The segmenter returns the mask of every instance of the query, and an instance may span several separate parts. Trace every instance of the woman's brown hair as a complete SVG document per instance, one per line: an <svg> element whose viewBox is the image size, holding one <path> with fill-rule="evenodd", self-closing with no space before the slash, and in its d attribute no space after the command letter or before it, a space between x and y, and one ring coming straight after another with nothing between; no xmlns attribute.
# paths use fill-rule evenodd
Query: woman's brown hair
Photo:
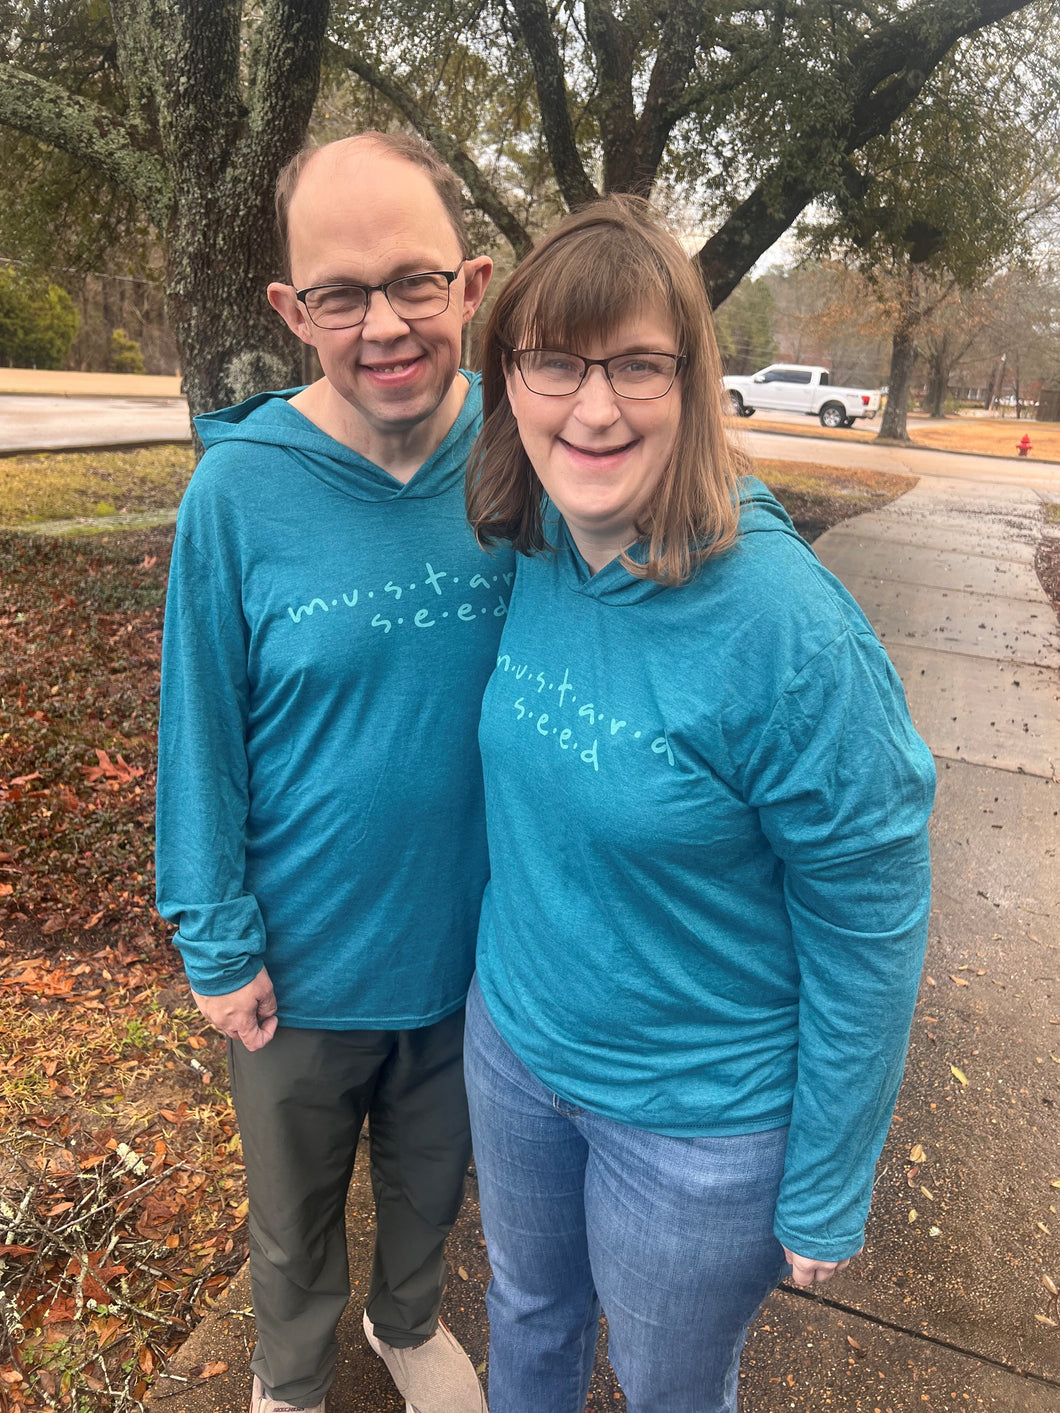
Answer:
<svg viewBox="0 0 1060 1413"><path fill-rule="evenodd" d="M543 489L523 448L505 389L511 350L531 346L573 351L607 337L643 310L662 310L675 326L679 350L687 360L681 375L681 416L675 447L636 529L649 546L643 564L622 555L622 563L633 574L669 584L686 583L706 557L731 547L736 537L739 512L737 482L748 469L747 457L727 440L723 422L720 362L705 290L683 248L640 197L611 196L567 216L530 253L507 282L493 306L482 340L484 425L469 462L467 477L468 517L480 544L508 543L526 555L549 549L542 522Z"/></svg>

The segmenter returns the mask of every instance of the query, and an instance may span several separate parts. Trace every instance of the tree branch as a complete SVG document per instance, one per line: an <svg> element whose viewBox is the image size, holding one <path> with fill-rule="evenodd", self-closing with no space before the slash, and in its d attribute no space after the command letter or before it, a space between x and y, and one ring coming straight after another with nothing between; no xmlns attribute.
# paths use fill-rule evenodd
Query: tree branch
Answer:
<svg viewBox="0 0 1060 1413"><path fill-rule="evenodd" d="M636 141L638 166L653 177L661 160L671 132L681 113L682 102L689 75L694 65L703 17L700 8L686 0L673 0L666 13L646 97L638 123Z"/></svg>
<svg viewBox="0 0 1060 1413"><path fill-rule="evenodd" d="M519 259L531 249L532 241L527 231L490 181L466 151L443 127L433 121L414 98L391 77L383 73L361 55L332 41L328 50L338 60L387 99L436 150L466 185L476 206L485 213L509 243Z"/></svg>
<svg viewBox="0 0 1060 1413"><path fill-rule="evenodd" d="M565 202L572 209L596 199L599 194L587 175L578 150L570 115L565 77L549 11L544 0L505 0L511 7L527 48L534 72L543 129L554 172Z"/></svg>
<svg viewBox="0 0 1060 1413"><path fill-rule="evenodd" d="M599 123L604 157L603 183L605 191L633 189L636 184L636 143L637 125L633 97L632 45L629 33L613 12L607 0L584 0L583 9L585 17L587 38L596 60L598 79L597 93L592 105Z"/></svg>
<svg viewBox="0 0 1060 1413"><path fill-rule="evenodd" d="M861 39L849 62L847 87L855 99L843 122L817 126L798 135L797 146L804 151L827 149L847 157L886 130L914 101L939 63L960 39L1027 6L1028 0L949 0L949 4L923 7ZM728 296L754 263L790 226L821 189L818 173L806 166L792 173L790 147L695 257L715 308Z"/></svg>
<svg viewBox="0 0 1060 1413"><path fill-rule="evenodd" d="M147 135L142 128L53 84L8 64L0 68L0 123L59 149L98 172L131 195L158 229L165 230L171 204L171 192L164 167L156 155L145 149Z"/></svg>
<svg viewBox="0 0 1060 1413"><path fill-rule="evenodd" d="M293 139L297 133L299 144L308 127L320 82L321 60L330 7L328 0L269 0L264 11L249 88L248 101L255 154L279 166L294 154Z"/></svg>

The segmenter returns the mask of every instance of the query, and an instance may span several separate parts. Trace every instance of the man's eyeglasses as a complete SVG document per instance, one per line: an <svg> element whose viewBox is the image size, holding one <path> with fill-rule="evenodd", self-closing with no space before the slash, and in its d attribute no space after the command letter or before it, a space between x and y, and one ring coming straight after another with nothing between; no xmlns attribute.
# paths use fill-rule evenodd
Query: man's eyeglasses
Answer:
<svg viewBox="0 0 1060 1413"><path fill-rule="evenodd" d="M663 397L669 392L679 372L687 362L687 356L655 352L626 353L606 359L591 359L560 351L544 349L513 349L509 354L527 388L535 394L554 397L569 396L579 389L593 366L602 367L612 389L620 397L637 400L649 400Z"/></svg>
<svg viewBox="0 0 1060 1413"><path fill-rule="evenodd" d="M451 284L457 277L463 264L463 259L455 270L422 272L397 278L375 286L352 284L328 284L297 290L296 297L304 306L311 321L318 327L335 330L355 327L365 319L371 295L381 291L394 313L404 320L414 320L434 317L446 311L449 305Z"/></svg>

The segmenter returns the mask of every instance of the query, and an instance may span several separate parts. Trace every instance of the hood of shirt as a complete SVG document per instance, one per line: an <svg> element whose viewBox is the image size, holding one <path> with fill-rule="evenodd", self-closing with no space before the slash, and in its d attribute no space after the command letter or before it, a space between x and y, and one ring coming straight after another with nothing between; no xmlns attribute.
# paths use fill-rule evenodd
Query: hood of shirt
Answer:
<svg viewBox="0 0 1060 1413"><path fill-rule="evenodd" d="M236 405L196 417L193 422L206 450L221 443L245 445L248 458L253 458L255 446L265 446L285 453L302 469L330 487L356 499L379 502L402 499L430 498L443 494L462 478L481 419L481 375L461 372L470 385L462 407L448 434L407 483L400 482L384 469L332 438L289 403L302 388L263 392Z"/></svg>
<svg viewBox="0 0 1060 1413"><path fill-rule="evenodd" d="M632 575L616 557L594 575L580 553L566 525L555 513L551 516L546 513L546 535L555 547L560 566L571 589L604 603L619 605L631 605L647 600L674 587ZM734 545L725 555L739 554L742 542L751 534L777 534L788 537L812 556L812 551L796 530L786 511L765 485L755 477L745 477L739 483L739 537ZM639 563L647 562L647 543L640 542L629 549L629 558ZM700 569L698 577L709 576L715 560L708 559Z"/></svg>

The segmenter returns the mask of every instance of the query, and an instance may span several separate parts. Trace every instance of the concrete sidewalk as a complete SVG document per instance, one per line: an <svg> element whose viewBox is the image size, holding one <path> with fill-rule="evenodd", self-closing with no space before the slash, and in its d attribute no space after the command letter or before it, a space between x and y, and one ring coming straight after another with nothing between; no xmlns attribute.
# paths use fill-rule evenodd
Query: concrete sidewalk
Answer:
<svg viewBox="0 0 1060 1413"><path fill-rule="evenodd" d="M769 1300L748 1341L741 1380L741 1413L911 1413L944 1408L998 1413L1055 1413L1060 1407L1060 1330L1042 1322L1057 1315L1041 1282L1044 1274L1060 1280L1060 1151L1057 1140L1060 1099L1060 786L1060 644L1055 616L1033 573L1034 551L1044 528L1040 496L1028 488L928 479L880 512L843 523L814 546L862 603L903 677L914 718L937 759L940 792L933 826L935 897L928 953L906 1078L880 1166L866 1252L854 1268L813 1297L782 1288ZM240 1413L246 1408L252 1325L245 1272L173 1360L148 1401L154 1413ZM350 1202L351 1266L355 1293L342 1337L341 1367L329 1405L337 1413L399 1413L401 1403L360 1335L358 1291L365 1289L370 1253L371 1201L361 1164ZM451 1247L454 1267L444 1315L478 1365L487 1356L483 1296L487 1273L473 1185ZM589 1407L619 1409L625 1405L601 1352ZM205 1381L195 1377L205 1362L221 1360L228 1370Z"/></svg>
<svg viewBox="0 0 1060 1413"><path fill-rule="evenodd" d="M779 1292L757 1325L745 1355L745 1413L781 1410L969 1408L1000 1412L1060 1409L1060 1331L1037 1320L1057 1314L1040 1282L1044 1273L1060 1282L1060 1156L1057 1139L1060 1098L1060 792L1060 643L1056 617L1033 572L1034 551L1045 529L1040 496L1028 489L929 478L881 511L843 523L817 541L816 552L860 600L901 674L916 724L935 754L940 784L933 825L934 901L928 953L904 1085L879 1170L866 1251L852 1270L811 1301Z"/></svg>

